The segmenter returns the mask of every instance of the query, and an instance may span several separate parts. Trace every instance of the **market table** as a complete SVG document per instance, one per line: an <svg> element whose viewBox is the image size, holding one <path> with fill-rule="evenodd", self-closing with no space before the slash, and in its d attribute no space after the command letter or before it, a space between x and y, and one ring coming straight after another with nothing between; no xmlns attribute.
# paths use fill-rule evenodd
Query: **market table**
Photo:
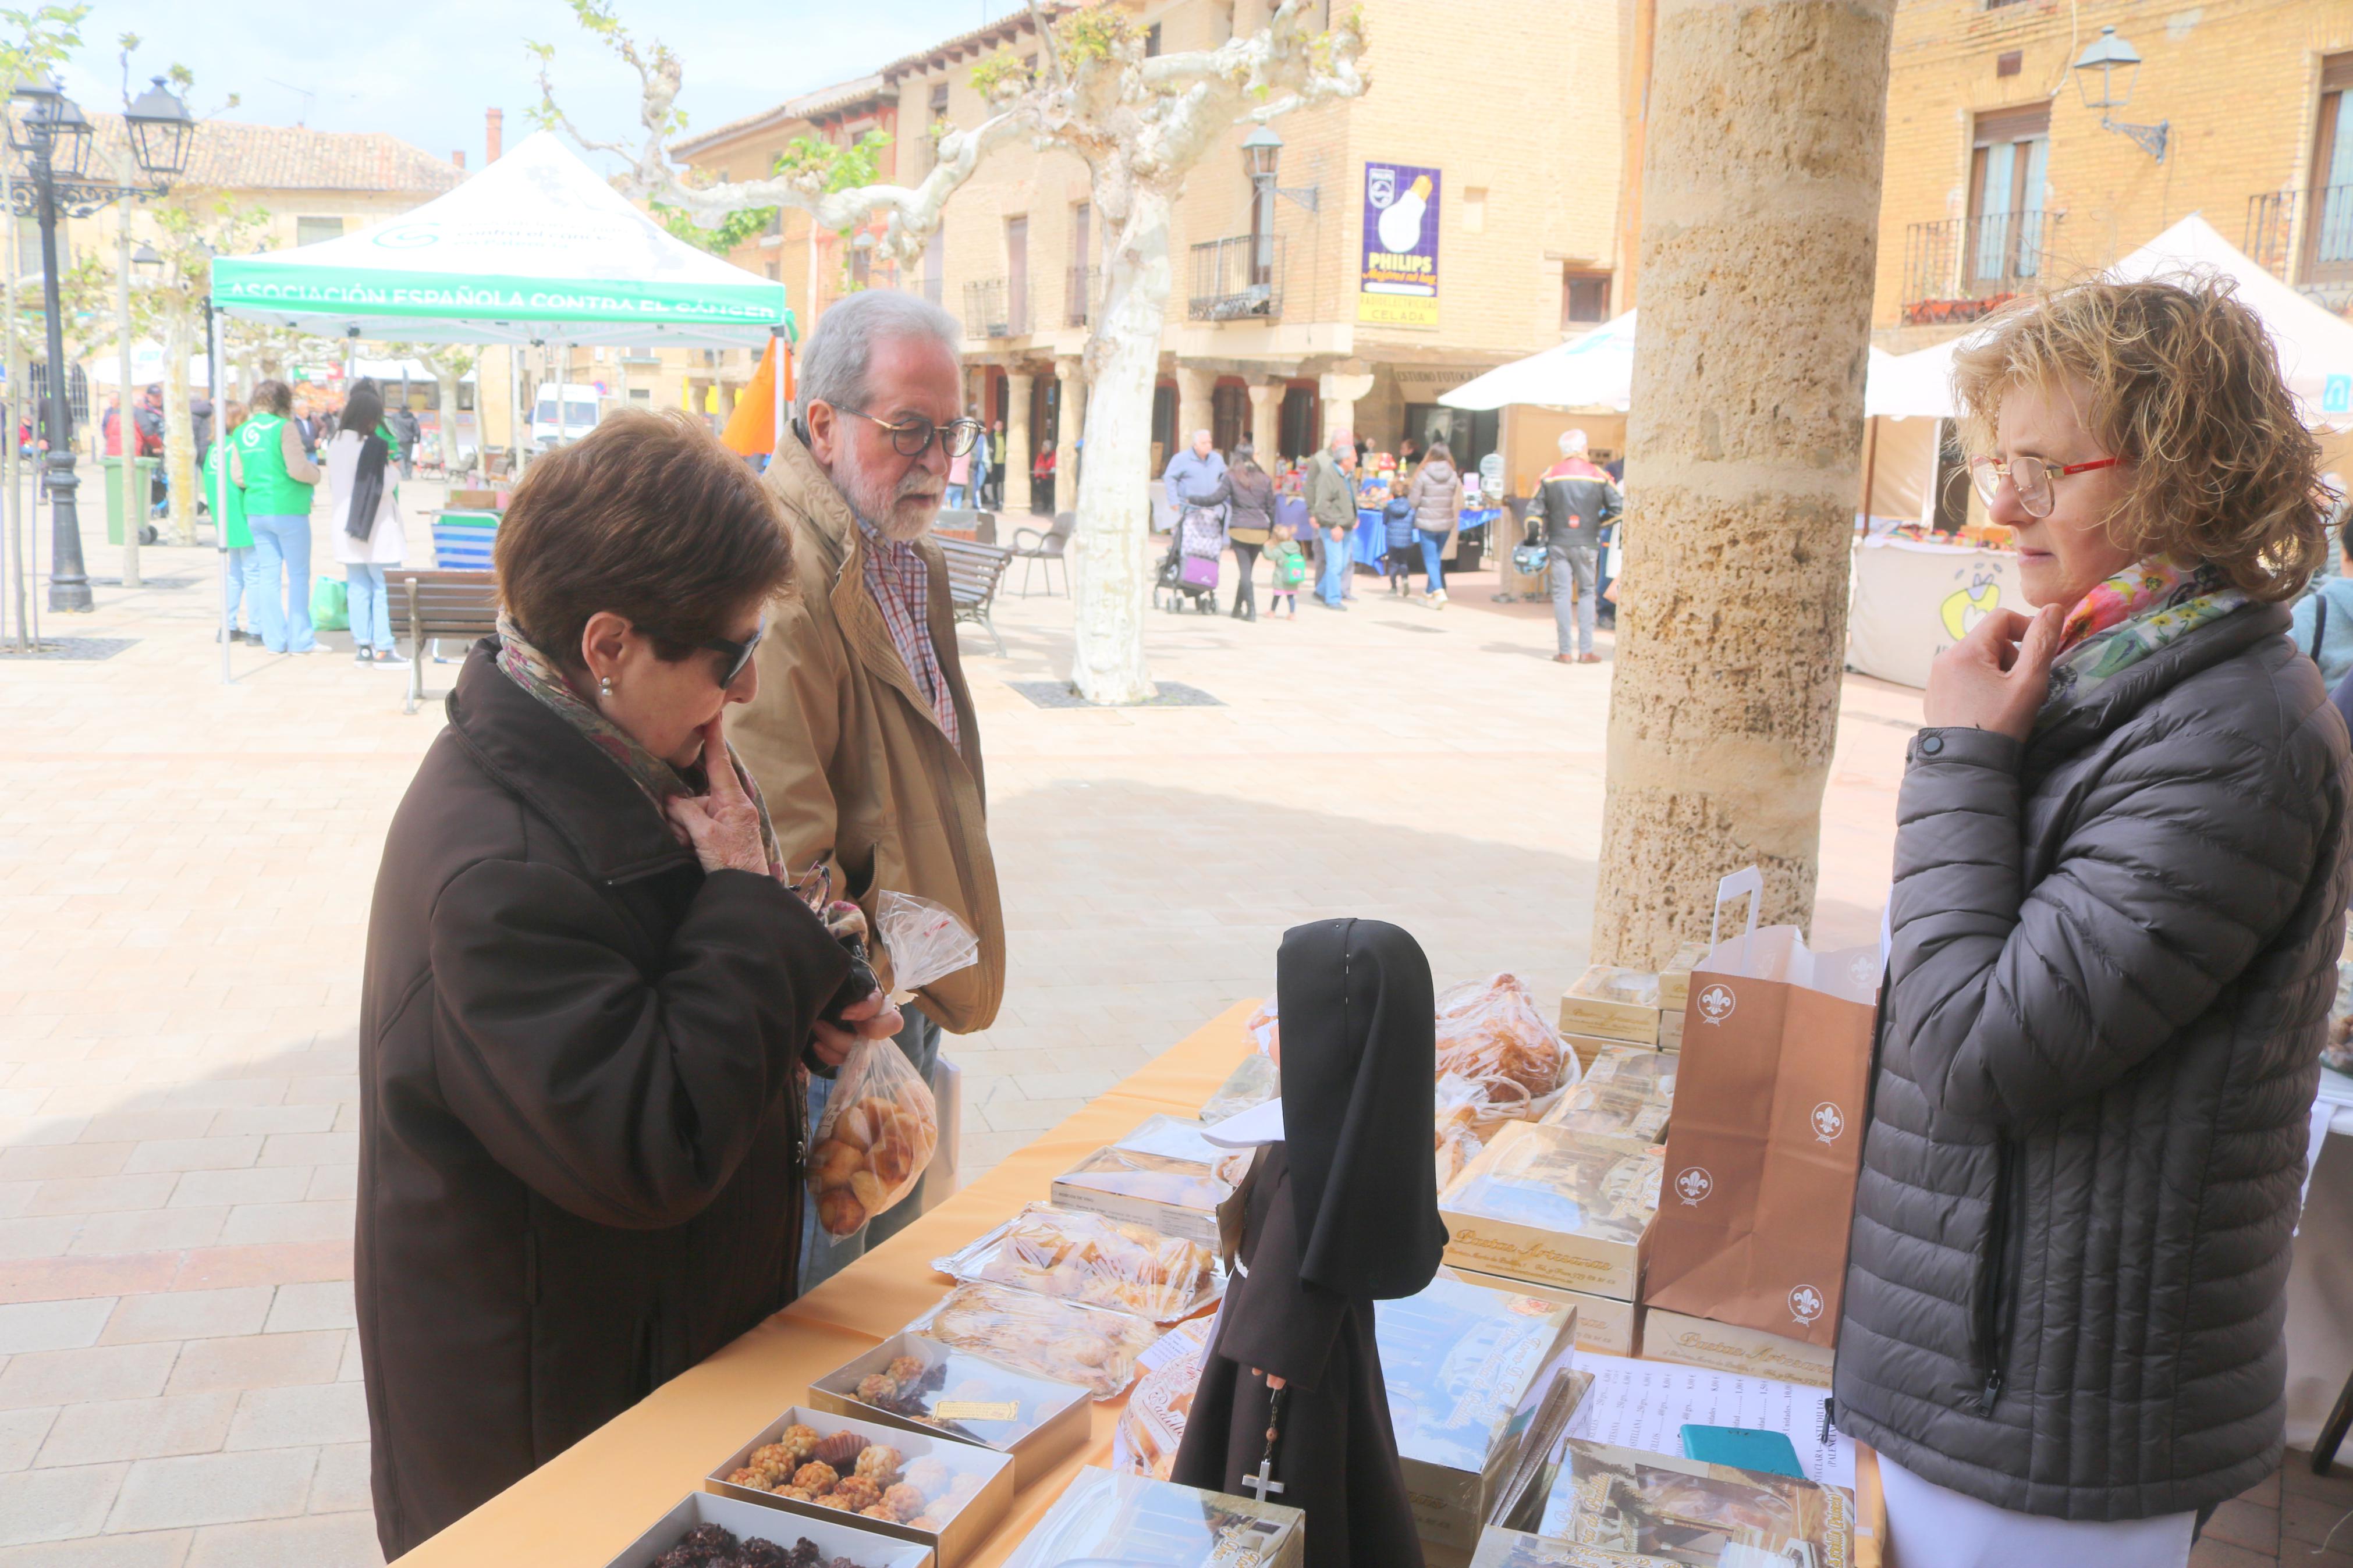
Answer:
<svg viewBox="0 0 2353 1568"><path fill-rule="evenodd" d="M445 1568L515 1563L602 1568L688 1492L701 1490L708 1472L789 1405L805 1401L808 1384L885 1338L936 1302L949 1286L928 1264L1047 1194L1053 1177L1155 1113L1191 1118L1250 1049L1242 1024L1257 1003L1246 1000L1226 1011L807 1296L664 1386L403 1558L403 1568ZM986 1568L1002 1563L1084 1465L1106 1465L1125 1395L1092 1405L1088 1444L1016 1497L1010 1512L966 1563ZM1879 1512L1876 1469L1864 1450L1858 1471L1860 1516L1873 1521ZM1857 1541L1857 1568L1878 1568L1876 1538ZM779 1531L788 1531L793 1515L778 1511Z"/></svg>

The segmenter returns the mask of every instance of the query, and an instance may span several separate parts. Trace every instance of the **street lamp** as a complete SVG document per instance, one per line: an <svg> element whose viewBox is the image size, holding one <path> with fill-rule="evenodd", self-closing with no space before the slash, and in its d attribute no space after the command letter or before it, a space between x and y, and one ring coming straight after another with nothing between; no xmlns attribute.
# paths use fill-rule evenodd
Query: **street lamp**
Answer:
<svg viewBox="0 0 2353 1568"><path fill-rule="evenodd" d="M1320 209L1319 186L1286 190L1276 184L1283 141L1271 126L1261 122L1241 143L1245 172L1255 191L1251 217L1250 282L1253 288L1271 287L1273 282L1273 225L1275 198L1282 195L1312 213Z"/></svg>
<svg viewBox="0 0 2353 1568"><path fill-rule="evenodd" d="M52 611L89 611L93 604L81 551L67 364L64 353L57 238L59 216L86 216L121 199L162 195L167 181L185 170L194 125L185 107L157 78L152 89L125 109L125 121L139 167L155 184L142 187L91 179L85 174L92 136L89 121L55 81L28 83L13 93L26 108L9 116L7 142L26 182L14 186L16 216L37 217L41 237L47 362L46 464L52 510L52 565L48 603ZM128 364L119 371L128 385Z"/></svg>
<svg viewBox="0 0 2353 1568"><path fill-rule="evenodd" d="M160 278L164 266L164 258L149 243L142 241L132 254L132 265L134 276L142 283L152 283Z"/></svg>
<svg viewBox="0 0 2353 1568"><path fill-rule="evenodd" d="M2110 112L2126 108L2142 58L2137 50L2110 26L2102 26L2100 37L2088 46L2073 66L2084 107L2102 112L2101 128L2127 136L2160 163L2165 160L2169 131L2169 120L2152 125L2128 123L2113 120Z"/></svg>

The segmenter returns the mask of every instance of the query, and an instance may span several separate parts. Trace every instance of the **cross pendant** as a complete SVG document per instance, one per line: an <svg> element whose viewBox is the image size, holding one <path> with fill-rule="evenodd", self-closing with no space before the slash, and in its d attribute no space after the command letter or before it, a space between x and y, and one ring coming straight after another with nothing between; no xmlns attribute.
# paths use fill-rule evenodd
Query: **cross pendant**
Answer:
<svg viewBox="0 0 2353 1568"><path fill-rule="evenodd" d="M1271 1457L1264 1458L1254 1475L1245 1474L1241 1485L1256 1493L1258 1500L1262 1502L1269 1500L1269 1494L1283 1492L1284 1484L1271 1479Z"/></svg>

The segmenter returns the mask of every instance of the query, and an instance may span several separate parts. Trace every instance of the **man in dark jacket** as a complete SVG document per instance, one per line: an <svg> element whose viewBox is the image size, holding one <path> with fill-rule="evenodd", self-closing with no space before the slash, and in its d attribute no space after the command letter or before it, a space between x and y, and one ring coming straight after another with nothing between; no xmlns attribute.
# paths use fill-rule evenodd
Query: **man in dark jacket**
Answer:
<svg viewBox="0 0 2353 1568"><path fill-rule="evenodd" d="M1556 662L1599 663L1593 646L1601 530L1623 511L1623 495L1608 472L1588 459L1588 439L1583 429L1570 429L1560 437L1561 460L1543 474L1527 513L1527 542L1542 539L1547 547L1550 592L1556 626Z"/></svg>
<svg viewBox="0 0 2353 1568"><path fill-rule="evenodd" d="M1325 451L1316 454L1308 466L1303 498L1309 512L1314 534L1313 556L1317 575L1317 598L1330 608L1344 609L1353 570L1350 540L1358 522L1355 478L1357 461L1352 437L1345 431L1335 434Z"/></svg>

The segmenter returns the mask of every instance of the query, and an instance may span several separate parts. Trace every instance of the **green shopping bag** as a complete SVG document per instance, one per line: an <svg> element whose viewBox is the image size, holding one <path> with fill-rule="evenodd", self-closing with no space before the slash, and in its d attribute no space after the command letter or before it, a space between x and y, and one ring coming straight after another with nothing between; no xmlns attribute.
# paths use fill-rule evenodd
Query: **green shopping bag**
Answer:
<svg viewBox="0 0 2353 1568"><path fill-rule="evenodd" d="M311 618L315 631L344 631L349 629L347 583L340 578L321 576L313 579L311 601Z"/></svg>

